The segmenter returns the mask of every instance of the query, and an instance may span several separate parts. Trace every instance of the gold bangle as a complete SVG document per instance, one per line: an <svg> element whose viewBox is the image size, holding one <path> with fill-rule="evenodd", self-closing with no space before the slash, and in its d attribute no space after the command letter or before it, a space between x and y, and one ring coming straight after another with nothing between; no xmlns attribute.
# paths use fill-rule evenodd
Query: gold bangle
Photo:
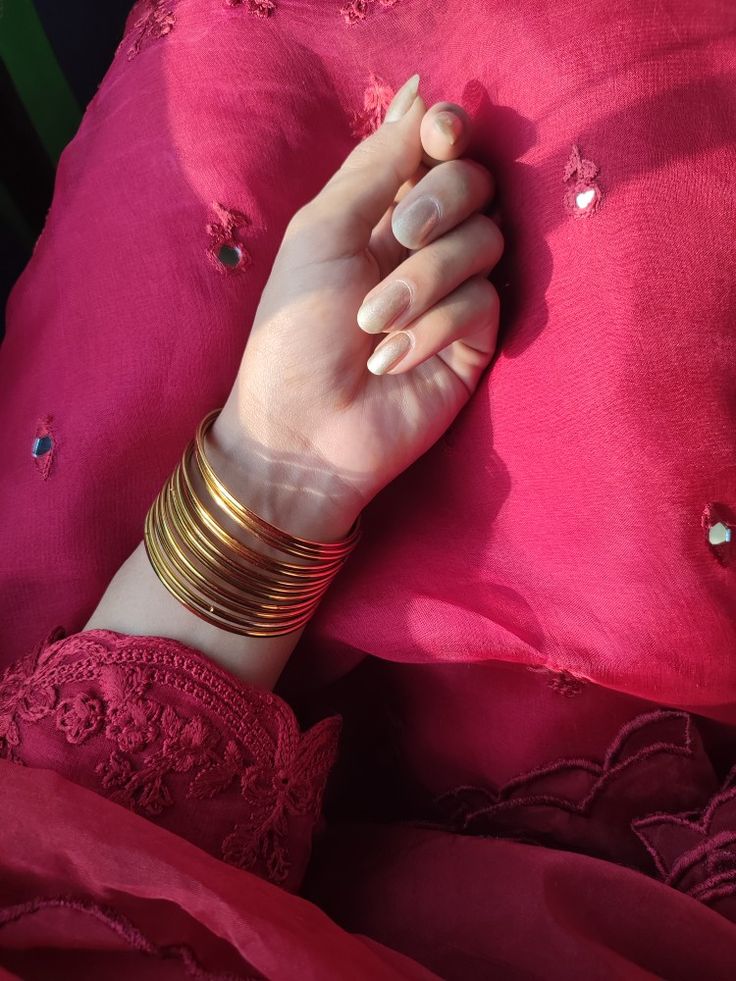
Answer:
<svg viewBox="0 0 736 981"><path fill-rule="evenodd" d="M187 508L193 505L192 499L179 495L182 489L180 478L184 467L179 467L174 475L172 491L173 517L182 529L188 545L202 563L208 567L217 565L223 578L232 583L231 579L222 573L222 565L243 585L252 584L258 586L263 580L256 570L249 570L244 566L243 558L259 557L250 549L245 549L245 556L240 552L241 544L221 529L222 542L236 554L231 558L223 551L217 551L217 542L208 537L206 528L198 527L195 519L196 514L189 515ZM315 589L314 580L318 587L327 576L323 575L318 576L310 574L299 579L288 579L273 575L274 586L286 597L294 593L303 593ZM201 508L203 517L208 514L198 500L197 505Z"/></svg>
<svg viewBox="0 0 736 981"><path fill-rule="evenodd" d="M342 541L334 543L320 543L290 535L261 518L236 499L232 495L217 477L207 459L204 444L204 439L220 410L214 410L205 417L197 428L195 439L195 461L214 501L241 526L256 532L267 543L294 556L309 558L332 558L348 554L359 540L360 534L360 518L356 520L346 537Z"/></svg>
<svg viewBox="0 0 736 981"><path fill-rule="evenodd" d="M285 634L296 630L311 617L315 603L307 605L304 611L285 618L281 615L277 622L271 622L279 615L265 609L259 603L254 616L247 615L242 609L233 611L217 594L204 600L182 580L182 576L171 571L172 563L175 570L180 571L178 564L170 555L163 557L161 549L161 542L157 532L157 514L154 506L148 513L144 539L147 553L160 579L169 590L186 608L208 622L232 632L256 636L268 636Z"/></svg>
<svg viewBox="0 0 736 981"><path fill-rule="evenodd" d="M210 600L235 611L241 609L246 613L260 613L267 618L279 618L281 610L295 608L294 612L302 612L309 604L309 600L296 604L258 602L254 604L248 603L246 592L234 593L224 586L217 589L191 562L173 535L165 520L160 520L160 516L154 531L158 545L167 551L169 563L174 567L180 578L193 585L199 592ZM275 600L279 598L268 594L266 598Z"/></svg>
<svg viewBox="0 0 736 981"><path fill-rule="evenodd" d="M191 443L184 454L180 472L189 504L194 508L198 517L219 540L223 544L259 566L277 574L291 575L297 580L312 579L322 570L327 572L339 567L340 557L323 563L315 563L311 567L292 563L282 562L257 553L229 535L206 509L194 490L188 472L187 467L192 455Z"/></svg>
<svg viewBox="0 0 736 981"><path fill-rule="evenodd" d="M292 536L261 518L235 499L214 472L206 457L204 439L219 409L202 419L194 438L185 449L180 462L161 489L146 515L144 534L145 550L160 581L185 608L210 624L241 635L267 637L292 633L308 622L328 587L360 538L360 515L343 541L324 544ZM261 554L230 535L212 514L194 489L188 470L192 464L197 466L212 501L240 527L246 529L252 536L289 556L307 560L307 565L283 561Z"/></svg>
<svg viewBox="0 0 736 981"><path fill-rule="evenodd" d="M288 612L305 607L317 593L321 594L326 583L326 579L315 587L311 585L307 590L292 591L284 595L279 594L279 580L267 580L253 576L256 586L260 587L256 593L256 600L259 595L273 603L264 602L253 604L248 602L247 594L255 592L249 587L234 593L221 586L218 594L214 584L210 583L202 573L192 566L191 562L181 553L181 544L196 555L192 540L177 526L169 508L171 496L171 480L168 487L168 493L164 494L161 503L165 507L163 532L165 543L174 550L173 562L177 558L184 563L185 569L179 571L186 574L189 581L199 585L200 592L221 603L227 601L232 606L258 609L259 605L264 610L283 610ZM228 575L228 570L222 566L218 556L214 561L212 570L217 577L229 586L239 586ZM174 532L180 539L180 544L172 541L170 529L166 529L166 521L174 525Z"/></svg>

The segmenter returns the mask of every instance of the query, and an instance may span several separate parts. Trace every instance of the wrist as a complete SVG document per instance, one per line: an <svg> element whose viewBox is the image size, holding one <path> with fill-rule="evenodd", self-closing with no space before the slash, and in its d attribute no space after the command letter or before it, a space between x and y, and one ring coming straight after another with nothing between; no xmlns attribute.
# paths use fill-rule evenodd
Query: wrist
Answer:
<svg viewBox="0 0 736 981"><path fill-rule="evenodd" d="M205 439L208 457L217 475L233 496L260 517L291 535L313 541L326 542L340 541L348 534L361 510L357 493L351 491L324 465L319 466L305 454L273 450L251 437L237 424L233 425L224 409L215 420Z"/></svg>

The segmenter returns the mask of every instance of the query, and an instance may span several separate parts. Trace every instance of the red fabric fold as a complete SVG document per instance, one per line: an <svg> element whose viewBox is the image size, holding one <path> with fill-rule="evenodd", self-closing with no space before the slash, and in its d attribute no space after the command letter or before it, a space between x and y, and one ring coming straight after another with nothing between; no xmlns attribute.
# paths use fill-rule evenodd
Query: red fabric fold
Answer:
<svg viewBox="0 0 736 981"><path fill-rule="evenodd" d="M113 979L138 977L190 978L192 964L202 979L223 974L242 978L259 977L282 981L343 981L347 977L423 981L433 977L432 973L374 942L347 934L313 904L246 871L227 864L164 828L54 773L0 761L0 827L0 963L25 979L56 977L61 963L67 976Z"/></svg>

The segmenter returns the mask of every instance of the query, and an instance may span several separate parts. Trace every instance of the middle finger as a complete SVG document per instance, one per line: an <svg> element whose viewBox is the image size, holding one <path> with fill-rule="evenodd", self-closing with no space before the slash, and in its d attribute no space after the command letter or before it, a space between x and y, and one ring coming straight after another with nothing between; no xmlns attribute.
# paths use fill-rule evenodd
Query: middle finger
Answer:
<svg viewBox="0 0 736 981"><path fill-rule="evenodd" d="M408 249L416 250L453 228L476 211L483 209L494 193L494 183L490 172L482 165L474 161L464 158L442 162L429 171L401 200L393 211L391 222L392 231L398 242Z"/></svg>

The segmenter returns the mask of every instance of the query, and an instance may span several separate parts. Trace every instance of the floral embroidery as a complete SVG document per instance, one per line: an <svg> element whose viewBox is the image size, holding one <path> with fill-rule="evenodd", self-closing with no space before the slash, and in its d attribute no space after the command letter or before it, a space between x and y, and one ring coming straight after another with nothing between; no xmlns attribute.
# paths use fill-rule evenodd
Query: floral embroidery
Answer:
<svg viewBox="0 0 736 981"><path fill-rule="evenodd" d="M439 797L437 803L446 816L442 823L463 834L490 835L589 854L653 874L652 860L632 830L632 823L650 808L654 799L665 809L680 810L701 806L718 786L691 716L687 712L661 709L638 716L620 728L601 761L582 758L560 759L515 777L499 789L463 786Z"/></svg>
<svg viewBox="0 0 736 981"><path fill-rule="evenodd" d="M158 39L170 33L175 23L172 0L143 0L131 14L132 26L117 49L119 52L125 45L131 32L135 35L131 44L127 50L127 59L132 60L150 42ZM133 20L133 13L138 15Z"/></svg>
<svg viewBox="0 0 736 981"><path fill-rule="evenodd" d="M331 718L302 734L290 708L272 693L241 684L185 646L162 638L129 637L108 631L87 631L64 639L62 630L55 630L33 653L7 670L0 680L0 753L15 762L33 766L38 740L23 754L24 728L53 716L45 738L61 732L69 745L94 744L92 752L99 761L98 747L108 744L108 753L88 771L95 788L114 801L152 819L182 811L183 800L206 801L228 794L229 800L218 804L212 812L223 827L211 837L214 852L283 884L291 871L289 819L298 816L304 829L318 820L325 783L336 756L340 720ZM173 688L192 700L196 711L179 711L159 695Z"/></svg>
<svg viewBox="0 0 736 981"><path fill-rule="evenodd" d="M538 666L530 665L527 670L545 676L547 685L550 689L566 697L574 697L581 694L586 686L586 682L564 669L555 669L544 666Z"/></svg>
<svg viewBox="0 0 736 981"><path fill-rule="evenodd" d="M368 8L368 0L350 0L341 7L340 11L344 18L348 24L353 24L360 20L364 19Z"/></svg>
<svg viewBox="0 0 736 981"><path fill-rule="evenodd" d="M271 16L277 9L274 0L226 0L227 6L247 6L249 13L264 18Z"/></svg>
<svg viewBox="0 0 736 981"><path fill-rule="evenodd" d="M241 271L249 267L252 262L250 254L244 246L244 228L250 224L248 217L238 210L228 208L214 201L212 207L218 219L207 224L206 229L211 241L207 251L208 258L218 271L222 273Z"/></svg>
<svg viewBox="0 0 736 981"><path fill-rule="evenodd" d="M102 776L102 786L106 789L113 789L125 786L130 780L134 771L133 765L129 759L116 751L112 751L108 760L100 764L96 768L96 772Z"/></svg>
<svg viewBox="0 0 736 981"><path fill-rule="evenodd" d="M363 98L363 109L352 114L351 132L354 137L361 139L366 137L379 128L395 93L391 86L376 75L371 73Z"/></svg>
<svg viewBox="0 0 736 981"><path fill-rule="evenodd" d="M57 707L56 716L56 728L64 732L67 742L74 744L80 744L99 729L103 718L103 709L101 701L84 693L78 693L72 697L62 700Z"/></svg>
<svg viewBox="0 0 736 981"><path fill-rule="evenodd" d="M583 158L577 145L573 145L570 156L565 166L563 177L563 182L568 183L574 176L575 182L568 187L564 200L567 211L575 217L582 218L591 216L598 210L602 196L602 192L597 180L600 168L593 162Z"/></svg>
<svg viewBox="0 0 736 981"><path fill-rule="evenodd" d="M215 755L216 733L200 717L183 720L170 705L165 705L161 711L159 706L151 706L158 716L160 711L160 726L148 725L147 721L139 717L140 725L136 727L134 721L124 735L134 735L133 748L128 749L129 753L139 752L148 747L161 735L163 744L160 749L144 757L143 764L138 770L129 758L113 751L109 759L95 769L103 778L104 785L113 791L110 795L111 799L132 809L138 809L149 816L157 816L173 805L173 798L165 780L168 774L189 772L195 765L210 761ZM117 738L122 750L126 747L121 742L118 732L107 733L109 738Z"/></svg>
<svg viewBox="0 0 736 981"><path fill-rule="evenodd" d="M250 869L259 858L266 863L271 881L282 882L288 871L285 848L288 837L288 818L320 812L324 780L335 761L335 720L328 720L312 728L297 745L291 733L281 733L273 766L266 770L248 769L241 778L241 791L251 808L249 825L238 824L224 840L222 850L225 861Z"/></svg>
<svg viewBox="0 0 736 981"><path fill-rule="evenodd" d="M688 757L692 755L692 719L684 712L662 710L641 715L622 727L600 763L584 759L563 759L516 777L495 792L484 788L460 787L438 798L438 803L451 802L456 806L455 819L460 820L464 829L485 822L495 814L509 809L517 810L521 807L546 805L573 813L585 813L608 784L623 771L655 754L669 753ZM573 785L579 788L577 798L554 792L550 778L573 772L576 776ZM661 723L674 723L674 731L665 740L657 731ZM653 730L651 738L642 746L637 747L642 731Z"/></svg>
<svg viewBox="0 0 736 981"><path fill-rule="evenodd" d="M105 733L108 738L117 742L120 749L126 752L137 752L147 747L158 735L157 719L159 714L159 706L143 697L144 692L151 682L151 674L138 669L126 673L116 668L105 668L100 675L101 686L108 705L107 719Z"/></svg>
<svg viewBox="0 0 736 981"><path fill-rule="evenodd" d="M228 789L236 778L243 772L245 764L237 746L233 741L229 741L225 749L223 758L210 764L202 769L191 782L188 789L187 796L192 798L203 799L211 798Z"/></svg>
<svg viewBox="0 0 736 981"><path fill-rule="evenodd" d="M54 686L39 679L37 675L37 664L44 645L42 643L37 649L15 665L9 668L0 681L0 756L15 760L15 750L20 744L20 736L17 723L19 719L28 722L37 722L46 717L56 705L58 694Z"/></svg>
<svg viewBox="0 0 736 981"><path fill-rule="evenodd" d="M377 4L382 7L387 8L393 7L399 0L348 0L339 10L347 24L352 25L365 19L367 13L369 8Z"/></svg>

